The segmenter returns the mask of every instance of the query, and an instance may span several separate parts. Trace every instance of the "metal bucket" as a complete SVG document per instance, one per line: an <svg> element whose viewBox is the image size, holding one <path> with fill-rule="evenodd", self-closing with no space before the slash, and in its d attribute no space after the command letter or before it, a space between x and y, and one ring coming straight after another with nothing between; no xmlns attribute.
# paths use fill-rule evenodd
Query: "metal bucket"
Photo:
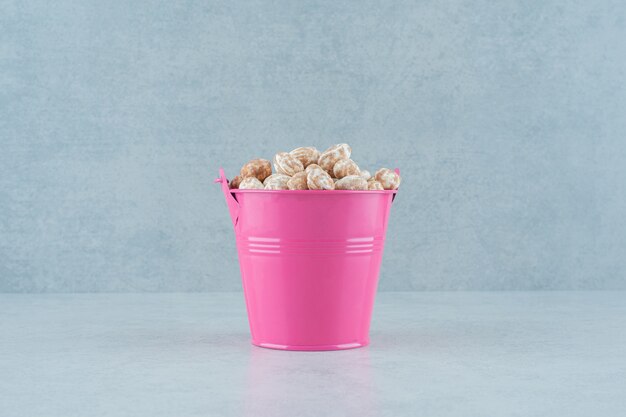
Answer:
<svg viewBox="0 0 626 417"><path fill-rule="evenodd" d="M336 350L360 347L369 344L369 326L378 280L390 207L397 191L293 190L230 190L224 172L220 168L220 177L215 181L220 183L228 206L235 231L241 274L253 344L261 347L289 350Z"/></svg>

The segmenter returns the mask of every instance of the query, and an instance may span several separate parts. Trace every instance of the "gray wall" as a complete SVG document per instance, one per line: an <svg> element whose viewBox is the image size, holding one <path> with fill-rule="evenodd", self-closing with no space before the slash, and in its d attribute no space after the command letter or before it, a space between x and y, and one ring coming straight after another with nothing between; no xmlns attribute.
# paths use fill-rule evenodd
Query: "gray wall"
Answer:
<svg viewBox="0 0 626 417"><path fill-rule="evenodd" d="M221 164L232 176L245 160L306 144L323 148L343 140L352 145L354 158L364 167L398 166L405 180L392 212L380 287L385 290L471 289L626 289L626 7L622 0L576 1L431 1L409 2L261 1L4 1L0 2L0 292L83 291L204 291L241 289L233 233L221 192L211 183Z"/></svg>

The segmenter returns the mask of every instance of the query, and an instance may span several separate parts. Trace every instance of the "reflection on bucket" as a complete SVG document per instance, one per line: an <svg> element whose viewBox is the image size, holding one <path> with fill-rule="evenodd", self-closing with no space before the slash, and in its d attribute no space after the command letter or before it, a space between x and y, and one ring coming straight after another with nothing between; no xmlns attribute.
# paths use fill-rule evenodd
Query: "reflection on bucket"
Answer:
<svg viewBox="0 0 626 417"><path fill-rule="evenodd" d="M369 326L382 256L389 212L396 191L369 191L257 190L230 190L224 172L220 168L220 183L228 205L236 236L240 267L253 343L262 347L291 350L337 350L366 346L369 342Z"/></svg>

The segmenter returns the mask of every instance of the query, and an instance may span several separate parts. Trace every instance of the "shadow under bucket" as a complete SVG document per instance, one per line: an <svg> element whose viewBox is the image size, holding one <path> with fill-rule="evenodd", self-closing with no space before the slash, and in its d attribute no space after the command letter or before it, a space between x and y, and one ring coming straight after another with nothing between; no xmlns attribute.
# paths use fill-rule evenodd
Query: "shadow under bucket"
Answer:
<svg viewBox="0 0 626 417"><path fill-rule="evenodd" d="M261 347L289 350L337 350L361 347L369 344L369 326L378 280L390 208L397 191L249 190L230 190L222 168L218 179L227 202L235 231L241 274L253 344Z"/></svg>

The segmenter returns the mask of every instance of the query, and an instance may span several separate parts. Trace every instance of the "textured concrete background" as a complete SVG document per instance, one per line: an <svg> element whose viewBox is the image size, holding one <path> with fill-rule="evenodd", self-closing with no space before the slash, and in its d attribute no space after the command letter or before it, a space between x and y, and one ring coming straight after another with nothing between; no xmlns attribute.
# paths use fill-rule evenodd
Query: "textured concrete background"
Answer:
<svg viewBox="0 0 626 417"><path fill-rule="evenodd" d="M211 182L221 164L232 175L245 160L302 145L326 146L344 140L353 146L355 159L364 167L399 166L405 181L392 213L380 287L387 290L446 289L626 289L626 6L622 0L577 1L431 1L409 2L260 1L246 2L214 1L0 1L0 291L24 292L240 290L233 234L222 195Z"/></svg>

